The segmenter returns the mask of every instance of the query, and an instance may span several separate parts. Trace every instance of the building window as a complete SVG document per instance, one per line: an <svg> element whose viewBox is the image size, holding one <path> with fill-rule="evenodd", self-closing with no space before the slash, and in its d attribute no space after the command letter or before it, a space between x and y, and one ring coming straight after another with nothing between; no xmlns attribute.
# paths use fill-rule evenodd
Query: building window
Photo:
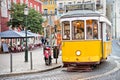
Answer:
<svg viewBox="0 0 120 80"><path fill-rule="evenodd" d="M32 3L30 3L30 7L32 8Z"/></svg>
<svg viewBox="0 0 120 80"><path fill-rule="evenodd" d="M59 8L63 8L63 3L59 3Z"/></svg>
<svg viewBox="0 0 120 80"><path fill-rule="evenodd" d="M57 15L57 8L55 8L55 15Z"/></svg>
<svg viewBox="0 0 120 80"><path fill-rule="evenodd" d="M7 13L8 15L7 8L7 4L6 0L3 0L1 3L1 7L2 5L1 10L1 16L4 17L8 17Z"/></svg>
<svg viewBox="0 0 120 80"><path fill-rule="evenodd" d="M50 4L52 4L52 0L50 0Z"/></svg>
<svg viewBox="0 0 120 80"><path fill-rule="evenodd" d="M38 11L40 11L40 7L38 5Z"/></svg>
<svg viewBox="0 0 120 80"><path fill-rule="evenodd" d="M54 0L54 4L56 4L57 0Z"/></svg>
<svg viewBox="0 0 120 80"><path fill-rule="evenodd" d="M8 7L9 11L11 7L11 2L12 1L8 0Z"/></svg>
<svg viewBox="0 0 120 80"><path fill-rule="evenodd" d="M82 2L78 2L76 3L80 3Z"/></svg>
<svg viewBox="0 0 120 80"><path fill-rule="evenodd" d="M120 8L119 10L119 15L120 13Z"/></svg>
<svg viewBox="0 0 120 80"><path fill-rule="evenodd" d="M28 4L28 0L26 0L26 4Z"/></svg>
<svg viewBox="0 0 120 80"><path fill-rule="evenodd" d="M23 0L20 0L20 4L23 4Z"/></svg>
<svg viewBox="0 0 120 80"><path fill-rule="evenodd" d="M45 1L44 4L47 5L48 3L49 2Z"/></svg>
<svg viewBox="0 0 120 80"><path fill-rule="evenodd" d="M36 7L36 5L34 5L34 9L37 10Z"/></svg>
<svg viewBox="0 0 120 80"><path fill-rule="evenodd" d="M14 0L13 1L16 5L16 0Z"/></svg>
<svg viewBox="0 0 120 80"><path fill-rule="evenodd" d="M72 4L72 2L68 2L68 4Z"/></svg>
<svg viewBox="0 0 120 80"><path fill-rule="evenodd" d="M48 10L46 9L44 9L44 14L47 15L48 14Z"/></svg>

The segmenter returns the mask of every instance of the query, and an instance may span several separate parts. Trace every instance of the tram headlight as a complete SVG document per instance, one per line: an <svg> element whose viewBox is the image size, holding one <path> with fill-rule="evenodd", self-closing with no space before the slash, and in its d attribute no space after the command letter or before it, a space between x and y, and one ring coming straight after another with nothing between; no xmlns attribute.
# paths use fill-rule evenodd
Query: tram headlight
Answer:
<svg viewBox="0 0 120 80"><path fill-rule="evenodd" d="M80 51L76 51L76 55L79 56L80 56L81 52Z"/></svg>

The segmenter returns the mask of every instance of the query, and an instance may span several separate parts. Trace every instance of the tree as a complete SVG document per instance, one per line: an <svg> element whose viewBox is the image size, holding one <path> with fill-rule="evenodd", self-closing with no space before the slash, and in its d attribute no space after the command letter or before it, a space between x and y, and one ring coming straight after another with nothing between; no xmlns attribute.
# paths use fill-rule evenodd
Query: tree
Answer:
<svg viewBox="0 0 120 80"><path fill-rule="evenodd" d="M12 4L11 11L10 9L11 17L10 21L8 21L8 26L12 25L12 27L19 27L21 25L23 30L24 28L28 27L26 28L28 29L32 31L32 32L36 32L37 34L37 32L41 33L43 31L42 24L43 20L42 15L38 12L31 8L29 8L29 13L27 17L27 26L26 25L26 21L24 13L24 8L27 6L24 4L20 5L22 4Z"/></svg>

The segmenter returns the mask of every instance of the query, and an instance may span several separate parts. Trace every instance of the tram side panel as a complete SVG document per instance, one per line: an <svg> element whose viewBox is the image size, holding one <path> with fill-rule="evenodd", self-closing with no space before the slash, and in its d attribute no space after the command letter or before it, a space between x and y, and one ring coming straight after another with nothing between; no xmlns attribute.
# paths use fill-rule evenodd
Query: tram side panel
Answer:
<svg viewBox="0 0 120 80"><path fill-rule="evenodd" d="M103 59L107 59L107 57L111 54L112 50L112 42L111 41L108 41L104 42L104 50Z"/></svg>

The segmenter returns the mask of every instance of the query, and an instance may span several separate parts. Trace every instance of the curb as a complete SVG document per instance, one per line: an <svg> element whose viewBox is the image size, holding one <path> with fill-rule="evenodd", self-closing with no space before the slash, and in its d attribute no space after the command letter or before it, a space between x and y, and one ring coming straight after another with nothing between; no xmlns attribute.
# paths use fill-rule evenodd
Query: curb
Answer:
<svg viewBox="0 0 120 80"><path fill-rule="evenodd" d="M12 72L7 74L1 74L0 77L7 77L14 76L23 75L36 73L44 72L56 69L62 67L62 65L58 65L60 66L56 66L52 68L42 70L30 71L26 72L28 71L24 72L16 73L13 72L12 74Z"/></svg>

